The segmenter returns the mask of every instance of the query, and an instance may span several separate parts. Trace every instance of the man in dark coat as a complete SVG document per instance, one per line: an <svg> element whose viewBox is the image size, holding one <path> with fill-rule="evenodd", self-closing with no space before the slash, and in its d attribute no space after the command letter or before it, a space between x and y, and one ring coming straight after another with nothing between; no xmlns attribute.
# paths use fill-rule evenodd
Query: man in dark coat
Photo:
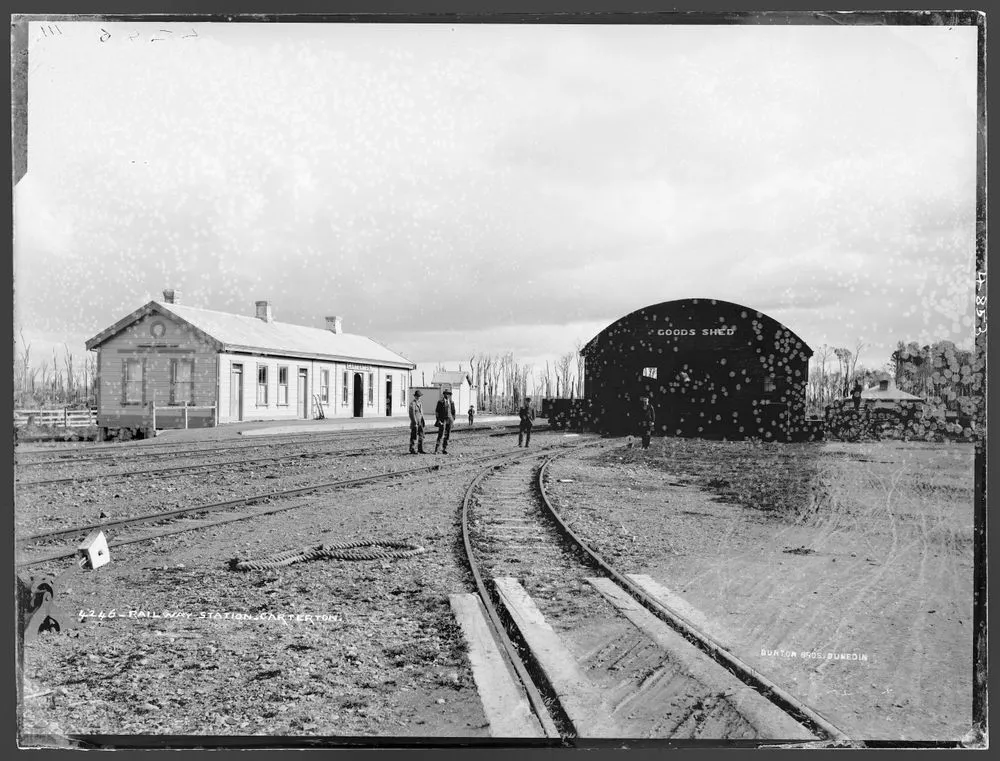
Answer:
<svg viewBox="0 0 1000 761"><path fill-rule="evenodd" d="M650 403L649 397L643 395L640 399L639 426L643 449L648 449L653 432L655 429L655 410Z"/></svg>
<svg viewBox="0 0 1000 761"><path fill-rule="evenodd" d="M526 397L522 406L519 411L519 426L518 447L522 446L522 441L524 447L528 447L534 418L535 417L534 410L530 405L531 397Z"/></svg>
<svg viewBox="0 0 1000 761"><path fill-rule="evenodd" d="M442 454L447 454L447 448L451 429L456 417L456 409L452 397L452 391L446 389L443 393L442 397L438 402L436 408L436 422L435 424L438 428L438 434L435 449L435 454L437 453L440 446Z"/></svg>
<svg viewBox="0 0 1000 761"><path fill-rule="evenodd" d="M414 391L413 398L409 406L410 428L410 441L409 454L424 454L423 442L424 438L424 425L425 425L420 398L423 393L419 390ZM419 447L415 450L415 444Z"/></svg>
<svg viewBox="0 0 1000 761"><path fill-rule="evenodd" d="M470 405L468 411L468 415L469 425L471 426L473 425L475 410L474 406Z"/></svg>

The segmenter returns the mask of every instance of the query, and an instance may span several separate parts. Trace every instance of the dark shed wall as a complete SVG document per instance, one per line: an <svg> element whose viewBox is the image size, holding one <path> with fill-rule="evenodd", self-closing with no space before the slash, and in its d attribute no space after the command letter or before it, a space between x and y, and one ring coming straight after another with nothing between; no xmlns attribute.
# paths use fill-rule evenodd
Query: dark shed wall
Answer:
<svg viewBox="0 0 1000 761"><path fill-rule="evenodd" d="M756 437L772 440L795 438L804 430L806 384L811 350L795 333L759 311L728 302L706 299L692 299L661 303L632 312L603 331L586 346L586 386L599 429L612 433L634 433L639 395L648 394L657 412L657 429L660 434L734 439Z"/></svg>

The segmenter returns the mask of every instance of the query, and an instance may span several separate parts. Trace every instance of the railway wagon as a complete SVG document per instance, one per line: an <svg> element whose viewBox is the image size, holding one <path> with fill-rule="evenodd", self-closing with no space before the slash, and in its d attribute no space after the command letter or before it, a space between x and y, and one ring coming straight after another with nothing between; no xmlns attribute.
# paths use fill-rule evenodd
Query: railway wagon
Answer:
<svg viewBox="0 0 1000 761"><path fill-rule="evenodd" d="M343 332L341 317L326 317L326 329L274 321L270 301L257 301L255 315L238 315L179 304L179 291L166 290L163 302L151 301L87 341L86 348L97 352L97 393L98 425L102 438L113 432L148 435L156 429L212 426L239 421L406 415L407 392L414 363L367 337Z"/></svg>
<svg viewBox="0 0 1000 761"><path fill-rule="evenodd" d="M637 432L640 397L648 396L656 413L656 434L737 440L755 438L767 441L804 440L822 435L805 417L808 364L813 351L797 334L772 318L752 308L716 299L693 298L666 302L638 309L608 326L582 349L585 360L585 386L595 429L617 435Z"/></svg>

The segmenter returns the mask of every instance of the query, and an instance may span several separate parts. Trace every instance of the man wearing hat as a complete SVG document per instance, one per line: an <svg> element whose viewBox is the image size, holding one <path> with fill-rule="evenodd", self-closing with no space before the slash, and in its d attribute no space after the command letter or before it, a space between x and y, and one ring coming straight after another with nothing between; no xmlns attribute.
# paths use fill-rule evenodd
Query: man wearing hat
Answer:
<svg viewBox="0 0 1000 761"><path fill-rule="evenodd" d="M522 440L524 448L529 446L534 417L534 409L530 406L531 397L525 397L524 402L519 411L519 428L518 447L522 446Z"/></svg>
<svg viewBox="0 0 1000 761"><path fill-rule="evenodd" d="M413 398L409 406L410 426L410 439L409 454L424 454L423 442L424 438L424 427L425 423L422 410L422 406L420 398L423 393L419 390L415 390L413 394ZM414 448L417 443L417 449Z"/></svg>
<svg viewBox="0 0 1000 761"><path fill-rule="evenodd" d="M451 429L456 416L456 409L452 397L452 391L449 389L444 389L442 398L438 402L436 408L436 421L435 425L439 428L435 448L435 455L440 447L443 454L447 454L447 448Z"/></svg>

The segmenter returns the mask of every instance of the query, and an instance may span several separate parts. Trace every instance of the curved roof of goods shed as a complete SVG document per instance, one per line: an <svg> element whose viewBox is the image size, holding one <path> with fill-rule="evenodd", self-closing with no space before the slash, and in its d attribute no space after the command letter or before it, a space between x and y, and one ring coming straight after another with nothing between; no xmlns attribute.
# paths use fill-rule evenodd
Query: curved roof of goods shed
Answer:
<svg viewBox="0 0 1000 761"><path fill-rule="evenodd" d="M713 309L720 313L720 318L723 323L727 316L734 320L749 320L758 326L760 335L773 335L775 343L781 340L795 342L797 349L805 353L807 357L814 353L805 341L789 328L773 318L758 310L735 303L713 298L692 298L667 301L643 307L624 316L609 325L589 341L582 349L583 354L593 351L598 345L602 337L607 338L640 322L658 322L664 319L670 321L691 320L697 311L707 308Z"/></svg>

